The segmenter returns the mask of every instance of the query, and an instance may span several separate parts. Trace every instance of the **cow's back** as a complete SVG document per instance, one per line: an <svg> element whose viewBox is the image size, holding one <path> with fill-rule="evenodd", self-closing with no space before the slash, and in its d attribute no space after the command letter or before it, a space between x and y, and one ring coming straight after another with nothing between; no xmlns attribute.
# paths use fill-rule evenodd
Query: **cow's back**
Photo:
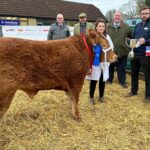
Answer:
<svg viewBox="0 0 150 150"><path fill-rule="evenodd" d="M75 82L77 78L84 77L88 69L88 61L86 52L81 48L80 41L77 42L74 38L68 38L63 40L47 41L37 41L27 40L12 38L0 38L0 63L1 69L0 74L4 74L0 77L8 79L15 83L18 88L25 90L28 88L30 90L40 90L49 89L53 88L66 90L71 82Z"/></svg>

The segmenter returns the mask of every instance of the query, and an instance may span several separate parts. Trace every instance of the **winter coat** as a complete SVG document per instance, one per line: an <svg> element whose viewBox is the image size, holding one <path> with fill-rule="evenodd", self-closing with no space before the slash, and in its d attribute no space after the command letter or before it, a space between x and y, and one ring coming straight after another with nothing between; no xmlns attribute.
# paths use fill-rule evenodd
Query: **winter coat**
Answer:
<svg viewBox="0 0 150 150"><path fill-rule="evenodd" d="M68 26L67 27L64 23L62 26L58 26L58 25L57 21L56 23L53 23L50 28L47 38L49 40L63 39L70 36L70 32Z"/></svg>
<svg viewBox="0 0 150 150"><path fill-rule="evenodd" d="M111 38L113 42L114 46L114 52L117 54L118 58L128 57L127 56L130 50L127 46L126 43L126 39L127 37L130 38L132 37L132 30L127 24L123 23L122 22L118 28L115 28L113 23L109 23L107 26L107 32Z"/></svg>
<svg viewBox="0 0 150 150"><path fill-rule="evenodd" d="M74 25L74 35L79 35L80 33L80 23L78 23ZM88 34L89 30L90 29L94 29L95 28L93 24L88 22L86 22L86 34Z"/></svg>
<svg viewBox="0 0 150 150"><path fill-rule="evenodd" d="M134 30L133 38L138 39L142 37L143 38L146 40L146 43L142 45L141 45L138 47L134 49L134 52L136 56L145 56L145 54L146 46L150 46L150 19L148 19L143 25L143 22L138 23L135 27Z"/></svg>

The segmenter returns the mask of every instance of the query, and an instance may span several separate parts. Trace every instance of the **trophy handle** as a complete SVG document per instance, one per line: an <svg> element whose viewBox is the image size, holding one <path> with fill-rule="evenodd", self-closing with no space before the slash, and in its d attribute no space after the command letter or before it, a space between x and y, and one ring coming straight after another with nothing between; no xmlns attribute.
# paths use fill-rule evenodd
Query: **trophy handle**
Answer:
<svg viewBox="0 0 150 150"><path fill-rule="evenodd" d="M128 57L132 59L133 57L134 59L134 53L133 48L132 48L128 55Z"/></svg>
<svg viewBox="0 0 150 150"><path fill-rule="evenodd" d="M126 44L129 48L130 46L131 45L126 42L131 40L131 39L127 37L125 41Z"/></svg>

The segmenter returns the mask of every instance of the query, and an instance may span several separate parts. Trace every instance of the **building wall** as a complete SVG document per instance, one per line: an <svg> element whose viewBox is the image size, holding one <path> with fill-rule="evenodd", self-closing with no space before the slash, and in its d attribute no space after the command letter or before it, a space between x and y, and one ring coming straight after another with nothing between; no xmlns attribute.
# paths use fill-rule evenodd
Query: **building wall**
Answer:
<svg viewBox="0 0 150 150"><path fill-rule="evenodd" d="M36 18L32 18L18 17L8 17L10 16L6 17L0 16L0 20L19 20L21 26L22 26L26 25L24 26L29 25L37 25L37 23Z"/></svg>
<svg viewBox="0 0 150 150"><path fill-rule="evenodd" d="M45 26L49 25L48 26L54 23L55 21L56 23L56 18L51 18L53 19L47 18L36 18L22 17L13 17L5 16L7 17L1 16L0 15L0 20L17 20L19 21L21 26L26 26L30 25L33 26L37 26L35 25L41 26L45 25ZM75 21L65 20L65 23L70 26L74 26L74 23L75 25L78 21L79 20Z"/></svg>

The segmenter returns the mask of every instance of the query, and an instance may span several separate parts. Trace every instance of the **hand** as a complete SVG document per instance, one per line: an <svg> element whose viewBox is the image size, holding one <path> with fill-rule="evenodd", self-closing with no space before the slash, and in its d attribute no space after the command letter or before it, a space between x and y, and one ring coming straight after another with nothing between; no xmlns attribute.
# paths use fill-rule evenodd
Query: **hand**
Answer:
<svg viewBox="0 0 150 150"><path fill-rule="evenodd" d="M138 41L140 45L143 44L147 43L145 42L147 41L143 38L140 38Z"/></svg>

